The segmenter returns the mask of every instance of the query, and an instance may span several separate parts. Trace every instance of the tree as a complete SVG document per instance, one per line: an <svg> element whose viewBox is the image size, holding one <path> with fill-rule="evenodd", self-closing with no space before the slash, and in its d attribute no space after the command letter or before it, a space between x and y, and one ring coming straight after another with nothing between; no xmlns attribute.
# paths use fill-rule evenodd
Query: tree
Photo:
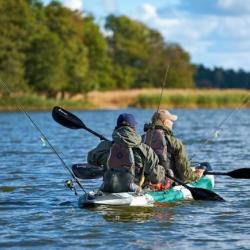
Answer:
<svg viewBox="0 0 250 250"><path fill-rule="evenodd" d="M114 82L111 76L111 72L112 68L110 56L109 58L108 53L108 47L107 42L104 36L101 32L99 27L95 24L92 16L86 16L83 21L84 22L83 37L83 41L85 45L88 49L88 56L89 68L87 76L88 82L91 83L91 87L98 89L112 89L114 86Z"/></svg>
<svg viewBox="0 0 250 250"><path fill-rule="evenodd" d="M39 34L32 40L28 53L27 51L26 68L26 76L29 81L29 84L37 91L46 91L49 96L55 96L57 92L66 87L67 83L67 78L64 71L65 63L64 57L63 46L57 35L47 31L41 34Z"/></svg>
<svg viewBox="0 0 250 250"><path fill-rule="evenodd" d="M193 87L193 80L194 68L191 64L189 55L179 46L175 44L166 44L162 36L158 31L151 29L139 22L130 19L124 16L116 17L111 15L107 17L105 28L112 34L108 37L108 41L110 49L110 54L114 66L114 70L113 74L119 88L154 86L159 87L161 84L166 71L167 65L171 65L171 69L169 73L167 87Z"/></svg>
<svg viewBox="0 0 250 250"><path fill-rule="evenodd" d="M25 51L29 44L29 39L33 29L34 21L34 17L30 8L26 0L14 0L10 1L0 0L0 24L1 22L0 29L0 75L3 80L9 85L11 90L14 92L21 90L27 89L25 78L25 71L24 64L26 56Z"/></svg>
<svg viewBox="0 0 250 250"><path fill-rule="evenodd" d="M57 35L62 43L64 52L65 70L67 77L68 85L61 90L77 93L75 92L89 91L89 86L87 80L87 73L89 68L89 64L87 56L88 51L87 47L83 44L83 18L79 12L74 12L62 6L57 2L53 2L45 8L45 10L47 21L47 26L49 30Z"/></svg>

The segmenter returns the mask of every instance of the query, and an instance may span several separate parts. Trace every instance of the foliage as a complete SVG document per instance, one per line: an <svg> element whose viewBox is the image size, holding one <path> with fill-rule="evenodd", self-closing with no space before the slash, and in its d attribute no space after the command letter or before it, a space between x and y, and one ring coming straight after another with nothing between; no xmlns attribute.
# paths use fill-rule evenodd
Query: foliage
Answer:
<svg viewBox="0 0 250 250"><path fill-rule="evenodd" d="M96 24L93 16L70 10L62 5L59 1L52 1L45 7L41 0L0 0L0 78L5 81L13 93L31 91L38 93L42 92L51 97L58 96L58 93L64 94L87 93L92 90L128 89L132 88L161 87L166 72L167 66L170 66L166 84L166 88L194 88L193 76L198 87L239 87L239 82L243 88L249 88L250 77L248 73L241 70L237 72L218 68L210 70L200 66L196 68L191 64L189 54L177 44L167 43L159 32L146 26L142 23L124 16L117 16L111 15L106 18L105 29Z"/></svg>
<svg viewBox="0 0 250 250"><path fill-rule="evenodd" d="M229 69L230 70L226 70L222 68L216 67L213 69L206 68L202 65L198 65L196 73L194 77L196 84L197 87L214 88L243 88L250 89L250 73L243 70L239 70L237 71Z"/></svg>

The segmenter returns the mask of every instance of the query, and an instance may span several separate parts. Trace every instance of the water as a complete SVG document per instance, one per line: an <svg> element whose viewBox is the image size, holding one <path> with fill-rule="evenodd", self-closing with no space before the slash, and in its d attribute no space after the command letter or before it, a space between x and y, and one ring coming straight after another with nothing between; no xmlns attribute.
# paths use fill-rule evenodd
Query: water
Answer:
<svg viewBox="0 0 250 250"><path fill-rule="evenodd" d="M101 207L94 209L80 209L77 205L77 197L69 190L64 187L64 183L69 177L61 162L41 140L39 134L22 113L0 113L0 244L0 248L7 249L120 249L250 249L250 200L249 196L250 188L250 180L239 180L228 177L218 176L216 180L216 187L214 191L226 199L226 203L212 202L189 202L173 204L152 208L135 208ZM232 111L227 109L217 110L208 109L192 110L183 110L173 110L179 117L174 129L175 133L187 146L187 150L190 156L195 154L193 160L200 161L209 161L215 170L226 171L249 166L250 158L250 109L235 111L224 123L218 137L214 138L204 146L204 141L210 136L214 130ZM98 138L83 130L72 130L62 127L53 121L49 112L31 112L31 116L46 135L68 165L86 161L86 153L99 142ZM121 110L103 110L99 111L81 111L75 112L85 123L89 127L110 138L117 117ZM153 110L129 109L124 111L133 113L137 117L139 132L142 133L143 123L149 120ZM86 189L90 190L99 186L102 180L87 180L82 182Z"/></svg>

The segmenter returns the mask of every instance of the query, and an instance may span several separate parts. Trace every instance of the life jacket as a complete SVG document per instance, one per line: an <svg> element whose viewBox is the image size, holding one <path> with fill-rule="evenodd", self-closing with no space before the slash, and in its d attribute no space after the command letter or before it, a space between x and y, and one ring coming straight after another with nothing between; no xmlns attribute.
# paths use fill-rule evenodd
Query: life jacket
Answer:
<svg viewBox="0 0 250 250"><path fill-rule="evenodd" d="M125 145L122 145L117 143L113 143L110 149L110 151L107 162L107 169L113 169L122 172L130 172L134 177L135 171L135 165L134 154L132 148Z"/></svg>
<svg viewBox="0 0 250 250"><path fill-rule="evenodd" d="M157 155L159 159L159 164L163 166L165 169L169 169L170 167L170 158L171 156L169 152L168 153L168 148L167 143L164 132L162 129L148 129L143 139L143 142L151 147Z"/></svg>
<svg viewBox="0 0 250 250"><path fill-rule="evenodd" d="M128 192L133 192L137 190L138 186L134 182L135 169L135 165L134 156L132 148L128 147L129 146L113 143L111 147L107 162L107 168L104 174L103 183L101 187L102 191L111 193Z"/></svg>

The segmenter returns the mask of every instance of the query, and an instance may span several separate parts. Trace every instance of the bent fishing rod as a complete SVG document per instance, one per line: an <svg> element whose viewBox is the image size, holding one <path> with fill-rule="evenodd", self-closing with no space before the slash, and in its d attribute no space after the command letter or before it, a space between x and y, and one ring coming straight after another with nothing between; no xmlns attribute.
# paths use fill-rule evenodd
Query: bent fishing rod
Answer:
<svg viewBox="0 0 250 250"><path fill-rule="evenodd" d="M56 150L47 137L42 131L36 123L31 117L25 110L22 106L22 105L15 102L15 104L19 111L22 112L31 123L36 130L40 133L41 137L41 139L43 139L47 142L50 147L52 151L58 158L64 167L69 173L74 180L78 185L84 192L85 193L87 193L79 181L75 176L74 174ZM10 95L11 93L10 89L8 86L0 77L0 84L5 88ZM75 195L78 195L75 188L74 187L70 181L68 181L64 184L71 189L74 189Z"/></svg>
<svg viewBox="0 0 250 250"><path fill-rule="evenodd" d="M237 112L245 105L249 102L249 96L250 96L249 94L245 96L239 106L231 111L215 128L212 132L202 144L202 146L206 146L212 139L218 137L220 132L222 131L222 127L229 119L231 117ZM190 161L198 154L196 153L195 153L190 157Z"/></svg>

